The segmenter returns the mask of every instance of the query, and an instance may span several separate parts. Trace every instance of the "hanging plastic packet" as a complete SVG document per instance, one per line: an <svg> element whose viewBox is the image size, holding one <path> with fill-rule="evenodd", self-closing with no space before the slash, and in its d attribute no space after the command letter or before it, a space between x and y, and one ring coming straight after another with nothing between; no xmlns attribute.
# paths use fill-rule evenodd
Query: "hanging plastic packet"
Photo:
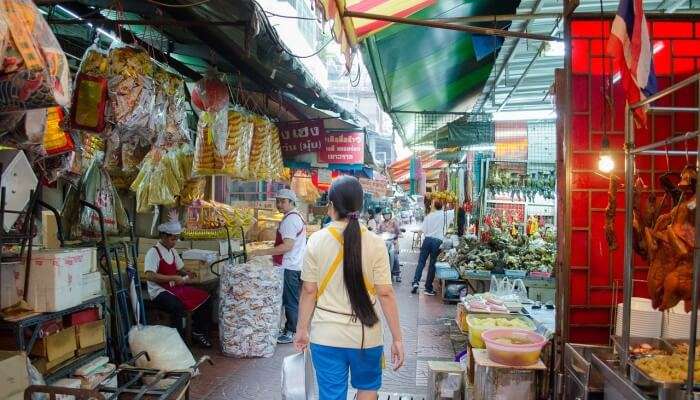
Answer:
<svg viewBox="0 0 700 400"><path fill-rule="evenodd" d="M96 133L101 133L105 130L108 93L109 56L94 44L84 54L74 85L75 89L70 111L72 128L90 131Z"/></svg>
<svg viewBox="0 0 700 400"><path fill-rule="evenodd" d="M129 231L129 221L118 194L115 189L108 174L102 167L102 161L100 157L96 157L83 177L81 184L81 188L85 201L94 205L101 210L103 219L105 234L110 235L117 235ZM83 237L90 238L99 238L101 234L100 218L96 211L88 207L83 207L80 217L80 223Z"/></svg>
<svg viewBox="0 0 700 400"><path fill-rule="evenodd" d="M56 106L68 107L71 97L71 88L69 65L65 55L51 29L35 4L30 0L13 0L0 2L0 42L3 46L0 68L0 112L8 112Z"/></svg>
<svg viewBox="0 0 700 400"><path fill-rule="evenodd" d="M200 119L200 123L197 129L203 131L201 136L206 138L208 143L213 145L219 156L224 156L227 154L228 126L228 117L227 113L229 104L229 95L228 86L225 80L225 76L217 73L216 71L210 70L205 77L195 83L191 95L192 104L199 115ZM199 134L197 140L201 139Z"/></svg>
<svg viewBox="0 0 700 400"><path fill-rule="evenodd" d="M69 133L64 131L62 127L64 115L63 110L59 107L48 107L47 112L46 123L43 140L43 146L44 150L47 155L54 155L74 150L75 146L73 139Z"/></svg>
<svg viewBox="0 0 700 400"><path fill-rule="evenodd" d="M153 65L147 52L143 49L130 46L119 46L111 49L109 54L110 62L109 95L115 127L121 135L138 135L149 141L153 138L153 132L147 128L155 101L155 95L152 76L153 72Z"/></svg>

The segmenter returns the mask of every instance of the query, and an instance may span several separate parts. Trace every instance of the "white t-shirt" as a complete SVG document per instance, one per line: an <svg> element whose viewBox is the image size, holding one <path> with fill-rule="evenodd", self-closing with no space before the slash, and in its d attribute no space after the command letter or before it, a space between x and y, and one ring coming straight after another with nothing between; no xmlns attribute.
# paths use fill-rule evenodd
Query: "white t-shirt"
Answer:
<svg viewBox="0 0 700 400"><path fill-rule="evenodd" d="M432 237L440 240L444 240L445 232L447 228L454 219L454 210L445 211L443 210L435 210L428 214L424 219L422 228L424 237Z"/></svg>
<svg viewBox="0 0 700 400"><path fill-rule="evenodd" d="M297 271L301 271L302 267L304 254L306 249L306 236L305 225L301 217L297 214L289 215L289 212L279 226L279 231L283 239L290 239L294 240L294 244L291 250L284 254L281 266L285 269Z"/></svg>
<svg viewBox="0 0 700 400"><path fill-rule="evenodd" d="M376 233L378 225L376 219L370 219L367 223L367 228L372 231Z"/></svg>
<svg viewBox="0 0 700 400"><path fill-rule="evenodd" d="M178 253L173 249L167 250L159 241L155 246L157 247L166 263L172 263L174 257L177 269L180 270L184 267L184 263ZM147 271L157 272L159 265L161 259L155 247L151 247L146 253L144 263L144 270ZM149 281L148 280L147 285L149 297L153 299L165 290L157 283Z"/></svg>

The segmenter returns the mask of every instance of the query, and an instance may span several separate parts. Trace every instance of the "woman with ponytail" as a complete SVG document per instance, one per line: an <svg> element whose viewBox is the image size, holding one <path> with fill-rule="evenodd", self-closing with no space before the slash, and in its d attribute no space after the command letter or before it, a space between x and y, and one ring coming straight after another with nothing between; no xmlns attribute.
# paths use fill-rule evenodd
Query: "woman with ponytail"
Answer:
<svg viewBox="0 0 700 400"><path fill-rule="evenodd" d="M303 350L309 345L318 383L320 400L346 400L349 374L352 386L358 390L357 400L374 400L381 385L382 369L384 363L382 325L378 315L378 302L392 334L391 355L394 371L403 365L404 353L396 301L392 285L388 255L383 240L359 224L358 218L363 206L363 191L358 179L344 175L334 181L328 193L329 203L328 215L333 219L328 227L315 233L309 238L302 272L303 282L297 329L294 341L297 350Z"/></svg>

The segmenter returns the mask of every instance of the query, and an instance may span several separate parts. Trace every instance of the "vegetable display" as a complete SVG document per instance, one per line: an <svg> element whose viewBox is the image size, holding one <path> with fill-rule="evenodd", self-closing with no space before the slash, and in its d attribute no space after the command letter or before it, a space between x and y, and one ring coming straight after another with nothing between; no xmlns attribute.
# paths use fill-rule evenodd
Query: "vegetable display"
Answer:
<svg viewBox="0 0 700 400"><path fill-rule="evenodd" d="M486 183L486 188L490 193L492 197L498 194L509 194L512 200L535 202L535 196L539 194L546 199L554 199L556 176L554 171L547 172L543 171L534 172L529 174L511 171L501 167L497 164L493 164L489 171Z"/></svg>
<svg viewBox="0 0 700 400"><path fill-rule="evenodd" d="M554 235L528 237L523 235L514 237L506 230L496 227L491 227L488 232L479 239L473 236L461 238L457 248L447 253L445 260L458 270L462 276L466 275L467 271L519 270L531 272L535 271L549 273L553 271L556 258L556 245Z"/></svg>

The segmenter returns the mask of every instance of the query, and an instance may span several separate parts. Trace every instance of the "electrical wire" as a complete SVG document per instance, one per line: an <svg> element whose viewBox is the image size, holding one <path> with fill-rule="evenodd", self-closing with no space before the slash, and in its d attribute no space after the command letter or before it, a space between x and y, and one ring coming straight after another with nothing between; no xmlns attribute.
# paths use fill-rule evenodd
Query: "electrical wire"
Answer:
<svg viewBox="0 0 700 400"><path fill-rule="evenodd" d="M315 56L322 52L333 40L332 38L331 38L317 50L313 53L312 54L303 56L297 55L289 51L284 44L280 43L280 48L286 53L293 57L301 59L310 58ZM269 31L268 34L270 34Z"/></svg>
<svg viewBox="0 0 700 400"><path fill-rule="evenodd" d="M316 18L308 17L303 17L286 15L282 15L274 13L269 11L263 10L263 11L266 15L271 16L282 18L292 19L303 20L317 21L317 19Z"/></svg>
<svg viewBox="0 0 700 400"><path fill-rule="evenodd" d="M160 2L156 0L145 0L149 3L164 7L177 8L185 8L197 6L202 5L211 1L212 0L201 0L197 2L188 4L169 4Z"/></svg>

